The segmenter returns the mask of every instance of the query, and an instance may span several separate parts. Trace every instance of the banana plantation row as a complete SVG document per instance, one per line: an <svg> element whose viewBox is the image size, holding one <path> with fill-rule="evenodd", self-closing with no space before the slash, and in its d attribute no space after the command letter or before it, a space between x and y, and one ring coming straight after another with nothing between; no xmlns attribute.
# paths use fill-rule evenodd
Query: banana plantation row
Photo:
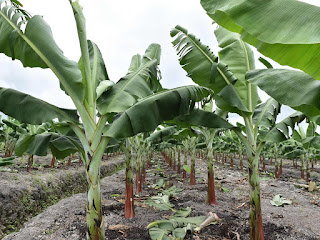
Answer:
<svg viewBox="0 0 320 240"><path fill-rule="evenodd" d="M32 155L44 156L50 151L54 158L62 159L77 152L85 168L88 183L87 216L87 239L105 239L104 220L102 209L99 166L105 153L121 150L126 155L126 217L133 217L133 183L132 161L136 159L137 184L143 181L145 170L154 149L162 151L167 161L175 166L173 154L178 153L178 170L190 171L190 183L195 184L195 155L198 147L208 160L208 203L215 205L213 159L224 159L223 154L229 154L232 166L233 154L237 154L243 167L243 155L246 155L249 178L250 213L250 239L264 239L260 194L259 161L264 167L266 158L275 162L274 177L282 176L282 158L291 159L294 166L300 165L302 177L309 181L311 172L319 155L320 137L316 132L320 111L318 92L320 72L318 65L318 51L320 39L320 31L316 31L320 16L318 7L294 0L254 2L244 1L202 0L201 4L208 14L220 27L214 31L219 45L218 56L186 29L178 25L170 33L181 66L196 85L165 89L161 86L159 69L161 49L158 44L151 44L143 55L133 55L127 74L116 82L110 80L99 47L92 41L87 39L85 18L78 1L69 1L74 13L82 57L76 62L65 57L53 38L51 29L40 15L32 16L22 8L22 4L16 0L8 1L0 0L0 52L22 63L24 67L50 68L59 80L61 88L72 100L77 110L60 108L24 93L8 88L0 88L0 111L11 117L3 121L1 134L5 157L0 160L1 166L12 163L11 154L20 156L26 153L29 157L28 170L32 165ZM264 55L280 63L303 70L274 69L266 59L258 58L267 68L255 70L255 58L249 43ZM283 103L298 111L280 121L276 121ZM191 152L191 165L182 164L179 159L181 149L186 154ZM228 113L236 113L243 119L243 123L231 124L228 120ZM273 97L262 103L258 95L257 86ZM308 123L307 131L297 125L306 119ZM273 9L266 15L264 9ZM170 152L173 147L179 150ZM305 9L303 15L299 9Z"/></svg>

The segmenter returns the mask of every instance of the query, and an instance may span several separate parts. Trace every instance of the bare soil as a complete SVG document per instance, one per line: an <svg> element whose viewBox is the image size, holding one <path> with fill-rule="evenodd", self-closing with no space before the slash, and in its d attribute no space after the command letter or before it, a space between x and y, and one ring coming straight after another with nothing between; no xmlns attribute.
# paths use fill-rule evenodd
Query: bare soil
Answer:
<svg viewBox="0 0 320 240"><path fill-rule="evenodd" d="M42 158L36 157L36 163L31 172L26 172L26 163L24 158L16 158L16 164L9 166L14 172L0 172L0 239L9 233L18 230L22 227L24 222L28 221L32 217L40 213L49 206L53 205L62 199L77 193L87 192L87 183L84 168L77 163L67 166L64 162L56 163L56 168L49 168L47 162L51 163L51 157L47 156ZM101 168L101 175L105 176L109 175L118 169L124 162L122 157L115 157L107 161L103 161Z"/></svg>
<svg viewBox="0 0 320 240"><path fill-rule="evenodd" d="M174 213L170 211L160 211L145 204L144 200L150 196L156 195L157 191L151 186L162 176L168 182L168 186L174 186L184 189L181 193L171 199L177 209L191 207L192 211L191 216L207 215L210 211L215 213L223 220L217 225L210 225L202 230L199 234L187 235L185 239L221 240L232 239L249 239L249 202L247 174L245 170L239 170L235 165L232 169L228 164L215 163L216 192L217 206L211 206L206 203L206 195L207 161L198 159L196 165L197 186L190 186L188 179L183 181L182 174L176 174L165 162L162 156L155 154L151 167L147 172L146 183L141 194L136 196L135 205L136 218L130 219L124 219L124 169L113 175L102 179L103 211L105 217L106 239L137 239L142 240L151 238L146 227L150 222L161 219L166 219ZM294 184L300 182L300 171L287 164L283 170L283 179L274 179L267 173L262 173L261 188L263 222L266 240L285 239L313 240L320 239L320 191L309 192L304 189L297 188ZM69 239L74 240L85 239L86 226L85 212L86 194L80 193L67 198L48 208L42 213L30 220L19 232L6 236L3 240L56 240ZM275 194L280 194L287 199L292 200L292 204L277 208L269 203ZM318 172L312 172L311 180L320 181L320 176ZM269 166L268 170L272 171L273 166ZM116 197L111 197L115 194L120 194ZM315 166L318 171L320 166ZM160 167L164 171L159 171Z"/></svg>

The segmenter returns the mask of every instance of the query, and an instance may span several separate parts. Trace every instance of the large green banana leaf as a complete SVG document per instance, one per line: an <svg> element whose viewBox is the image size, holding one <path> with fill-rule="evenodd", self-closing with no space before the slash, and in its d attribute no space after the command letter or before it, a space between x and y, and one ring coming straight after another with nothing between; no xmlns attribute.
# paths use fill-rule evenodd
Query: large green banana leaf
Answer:
<svg viewBox="0 0 320 240"><path fill-rule="evenodd" d="M195 102L201 101L204 97L208 97L212 93L209 89L197 86L184 86L160 92L140 100L131 107L122 113L120 117L111 124L104 134L107 136L117 138L123 138L133 136L141 132L148 132L152 131L165 120L170 120L180 115L189 114L194 107Z"/></svg>
<svg viewBox="0 0 320 240"><path fill-rule="evenodd" d="M220 25L231 31L240 33L243 40L256 47L258 51L283 65L288 65L292 67L298 68L311 75L316 79L320 79L320 70L319 66L320 54L320 30L319 26L320 18L320 8L297 0L235 0L201 0L201 4L211 18Z"/></svg>
<svg viewBox="0 0 320 240"><path fill-rule="evenodd" d="M305 113L310 118L316 117L320 115L320 81L316 80L309 75L303 72L299 71L290 70L282 69L267 69L263 70L259 70L251 71L245 77L251 82L258 85L260 88L273 98L282 104L287 105L293 108L298 111Z"/></svg>
<svg viewBox="0 0 320 240"><path fill-rule="evenodd" d="M27 132L25 128L24 128L20 125L14 122L4 119L1 121L6 124L5 125L9 127L15 131L16 132L20 134L23 134Z"/></svg>
<svg viewBox="0 0 320 240"><path fill-rule="evenodd" d="M174 126L170 126L165 128L164 128L158 131L154 132L147 138L146 137L146 141L149 141L153 143L157 143L161 142L165 140L165 138L169 137L177 131L176 127Z"/></svg>
<svg viewBox="0 0 320 240"><path fill-rule="evenodd" d="M12 89L0 88L0 111L7 115L12 117L23 123L27 123L36 125L41 124L57 118L61 120L68 121L78 122L78 116L76 110L72 110L59 108L44 101L21 92Z"/></svg>
<svg viewBox="0 0 320 240"><path fill-rule="evenodd" d="M109 84L105 84L109 82L110 82L102 55L97 45L93 42L89 40L87 42L90 65L91 73L91 79L88 81L95 83L95 88L96 90L98 86L104 86ZM84 72L84 68L83 64L82 57L81 57L78 63L80 68L82 72L82 76L85 76ZM99 95L99 91L103 92L104 90L105 92L106 88L98 90L97 91L97 95L101 96Z"/></svg>
<svg viewBox="0 0 320 240"><path fill-rule="evenodd" d="M189 128L183 128L178 131L172 135L172 138L181 142L183 140L185 140L189 137L193 137L199 134L197 133L199 132L195 132L193 128L187 127Z"/></svg>
<svg viewBox="0 0 320 240"><path fill-rule="evenodd" d="M296 147L298 148L296 148L293 150L289 152L287 152L283 155L287 158L291 159L298 158L305 154L307 152L302 148Z"/></svg>
<svg viewBox="0 0 320 240"><path fill-rule="evenodd" d="M293 130L296 124L299 123L305 119L305 115L299 112L296 112L281 121L273 126L272 129L260 135L259 136L260 140L264 142L267 142L276 143L284 141L290 138L290 134L289 127Z"/></svg>
<svg viewBox="0 0 320 240"><path fill-rule="evenodd" d="M103 115L109 113L119 113L124 111L136 103L138 98L143 98L153 93L152 92L148 84L151 84L152 80L152 75L156 74L157 63L160 61L159 58L160 46L156 44L151 44L147 50L145 55L142 60L139 59L139 55L135 55L132 59L129 69L128 74L124 77L119 80L116 84L112 86L100 96L97 102L97 107L100 114Z"/></svg>
<svg viewBox="0 0 320 240"><path fill-rule="evenodd" d="M207 87L213 90L215 93L216 105L220 108L230 112L249 112L248 108L243 103L237 91L232 84L236 83L237 79L233 73L228 68L225 63L219 62L218 64L218 57L213 54L208 46L202 44L198 38L191 34L189 34L187 30L180 26L176 26L171 32L171 35L174 39L172 43L176 49L177 53L180 58L180 64L188 74L188 75L193 81L201 86ZM246 65L242 66L246 68Z"/></svg>
<svg viewBox="0 0 320 240"><path fill-rule="evenodd" d="M42 134L34 135L24 134L26 135L21 135L15 147L15 153L19 156L26 152L33 155L42 156L46 156L50 148L53 155L59 159L62 159L70 155L71 153L80 152L82 151L82 147L78 140L74 138L53 133L44 133Z"/></svg>
<svg viewBox="0 0 320 240"><path fill-rule="evenodd" d="M268 129L273 126L274 126L275 122L276 122L277 116L280 112L281 104L278 103L275 99L271 98L270 97L267 101L257 106L257 108L256 108L252 119L254 124Z"/></svg>
<svg viewBox="0 0 320 240"><path fill-rule="evenodd" d="M198 109L194 109L194 110L189 113L191 114L182 115L177 117L175 120L178 124L184 127L191 126L205 127L210 128L216 128L227 129L234 128L234 126L228 122L228 121L214 113L215 112L209 112L204 110Z"/></svg>
<svg viewBox="0 0 320 240"><path fill-rule="evenodd" d="M307 128L306 137L311 137L315 136L316 132L317 124L315 122L311 121L310 120Z"/></svg>
<svg viewBox="0 0 320 240"><path fill-rule="evenodd" d="M313 137L308 137L302 140L302 142L303 146L314 147L312 148L320 149L320 137L318 136L311 136Z"/></svg>
<svg viewBox="0 0 320 240"><path fill-rule="evenodd" d="M147 48L145 53L142 58L141 64L143 65L152 60L155 59L157 60L157 66L160 65L161 48L159 44L152 43L148 48ZM151 73L147 82L150 88L153 92L158 92L162 90L164 90L163 89L160 83L161 78L161 74L160 70L156 67L157 68L152 68L150 69Z"/></svg>
<svg viewBox="0 0 320 240"><path fill-rule="evenodd" d="M301 143L304 148L304 149L308 150L310 147L314 147L318 148L320 146L319 144L319 140L320 138L317 136L315 136L316 127L317 127L316 123L310 121L306 133L305 131L301 125L297 126L299 127L297 131L296 128L293 132L292 137L295 141Z"/></svg>
<svg viewBox="0 0 320 240"><path fill-rule="evenodd" d="M252 50L249 45L242 40L239 34L229 31L222 27L220 27L215 31L215 35L221 49L219 52L219 57L222 62L227 64L229 70L233 73L237 80L234 86L237 92L247 109L251 109L252 112L260 100L257 91L257 87L247 82L245 78L245 74L250 70L255 70L255 64L254 55Z"/></svg>
<svg viewBox="0 0 320 240"><path fill-rule="evenodd" d="M157 61L157 65L161 64L160 63L161 48L159 44L152 43L146 50L145 54L142 56L139 54L134 55L132 58L130 66L127 74L130 74L136 72L143 65L154 59L158 60ZM146 81L150 88L153 92L157 92L162 89L162 87L159 81L161 76L160 75L160 71L157 71L157 68L150 68L150 74L149 78L146 78Z"/></svg>
<svg viewBox="0 0 320 240"><path fill-rule="evenodd" d="M26 21L25 31L21 31L21 24L23 23L24 15L8 2L4 0L0 0L0 33L0 52L5 54L13 59L19 59L25 67L37 67L46 68L50 67L59 80L64 89L69 93L76 105L80 105L84 98L84 88L83 88L81 72L77 63L66 58L61 50L54 41L50 27L48 25L41 16L37 15Z"/></svg>

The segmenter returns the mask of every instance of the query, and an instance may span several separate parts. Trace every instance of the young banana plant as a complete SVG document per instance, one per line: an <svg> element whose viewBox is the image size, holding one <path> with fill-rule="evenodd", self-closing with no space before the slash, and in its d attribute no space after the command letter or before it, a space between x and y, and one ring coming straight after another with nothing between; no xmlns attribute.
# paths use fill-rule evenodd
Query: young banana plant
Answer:
<svg viewBox="0 0 320 240"><path fill-rule="evenodd" d="M311 121L310 121L308 125L307 131L305 133L305 130L299 125L297 131L296 128L293 132L292 136L295 141L305 150L305 154L303 156L302 154L301 171L301 175L305 175L302 173L305 172L306 174L306 182L309 182L310 174L310 170L309 163L310 159L312 162L312 154L313 148L318 148L319 146L319 140L320 140L319 136L316 136L316 130L317 126L315 122Z"/></svg>
<svg viewBox="0 0 320 240"><path fill-rule="evenodd" d="M0 88L0 111L22 122L37 125L57 118L62 121L66 121L75 133L82 144L88 185L87 214L87 239L105 239L104 218L102 214L100 176L99 170L103 154L110 138L124 138L136 135L137 133L153 131L161 122L191 112L195 103L212 94L211 90L196 86L187 86L151 94L160 88L156 74L159 62L160 46L156 44L152 44L143 58L135 58L132 65L128 74L115 83L109 79L101 53L97 45L88 39L86 35L86 22L79 1L69 1L74 13L81 53L81 59L77 62L73 61L64 56L62 51L55 42L50 27L41 16L37 15L28 17L24 14L8 0L0 0L0 52L12 58L20 61L24 67L31 67L50 68L60 82L60 87L72 100L77 110L63 109L18 91L11 89ZM78 124L80 116L82 124ZM96 117L98 112L99 118Z"/></svg>
<svg viewBox="0 0 320 240"><path fill-rule="evenodd" d="M24 133L24 129L22 128L20 123L16 120L12 118L8 117L8 119L3 119L2 122L2 128L0 131L4 144L4 152L5 152L4 156L7 157L11 157L13 153L18 139L20 135Z"/></svg>
<svg viewBox="0 0 320 240"><path fill-rule="evenodd" d="M21 156L25 153L29 154L30 157L35 155L38 156L46 156L50 150L54 159L63 159L72 154L79 151L80 158L84 158L84 153L83 148L79 139L75 136L73 132L67 123L55 123L52 121L48 123L44 123L40 125L35 125L27 124L26 128L23 129L23 133L20 134L19 138L15 147L15 151L16 155ZM64 129L61 132L57 129L62 128Z"/></svg>
<svg viewBox="0 0 320 240"><path fill-rule="evenodd" d="M215 102L217 107L227 112L231 112L239 114L243 118L245 125L245 130L242 134L242 129L238 127L233 129L245 146L248 158L250 193L250 239L264 239L262 220L260 193L259 172L258 166L260 153L266 141L281 141L287 139L289 134L288 130L288 126L293 127L296 122L302 121L305 115L298 113L292 116L284 122L279 125L275 123L276 117L279 112L280 106L275 100L271 99L264 103L258 106L260 101L257 91L257 87L245 79L246 73L254 68L254 58L253 53L249 46L241 39L239 34L233 33L221 27L216 30L215 34L221 49L219 52L220 61L218 63L218 57L213 54L208 46L204 45L196 37L180 26L176 26L171 32L171 36L174 38L173 43L177 50L180 63L194 82L202 86L208 87L214 91L215 95ZM267 127L270 132L263 132L259 131L263 127ZM283 132L279 131L281 128Z"/></svg>

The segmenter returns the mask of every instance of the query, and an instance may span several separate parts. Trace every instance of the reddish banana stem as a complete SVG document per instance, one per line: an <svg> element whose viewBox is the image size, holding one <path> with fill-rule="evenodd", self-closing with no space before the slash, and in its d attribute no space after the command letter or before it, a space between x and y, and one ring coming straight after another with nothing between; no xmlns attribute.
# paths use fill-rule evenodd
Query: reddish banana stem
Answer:
<svg viewBox="0 0 320 240"><path fill-rule="evenodd" d="M52 155L51 166L49 167L54 168L55 166L55 157L53 156Z"/></svg>

